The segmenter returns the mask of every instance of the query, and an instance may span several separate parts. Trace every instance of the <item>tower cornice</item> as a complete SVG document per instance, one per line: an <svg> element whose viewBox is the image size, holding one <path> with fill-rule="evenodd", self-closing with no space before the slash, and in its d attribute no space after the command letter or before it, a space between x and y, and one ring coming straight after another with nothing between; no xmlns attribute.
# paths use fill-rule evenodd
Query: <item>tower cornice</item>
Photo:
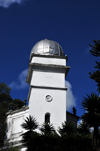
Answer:
<svg viewBox="0 0 100 151"><path fill-rule="evenodd" d="M32 75L32 71L35 70L41 71L41 69L43 69L48 72L51 71L49 72L53 71L51 72L56 72L61 73L59 72L64 73L65 73L65 77L66 77L68 72L70 68L70 66L59 65L47 64L32 63L31 63L29 63L29 67L27 76L26 81L28 83L30 83L30 79L31 77L30 76Z"/></svg>
<svg viewBox="0 0 100 151"><path fill-rule="evenodd" d="M37 86L35 85L33 86L34 85L30 86L28 97L28 101L29 100L31 91L32 88L43 89L48 89L59 90L63 90L67 91L68 88L66 87L56 87L44 86Z"/></svg>

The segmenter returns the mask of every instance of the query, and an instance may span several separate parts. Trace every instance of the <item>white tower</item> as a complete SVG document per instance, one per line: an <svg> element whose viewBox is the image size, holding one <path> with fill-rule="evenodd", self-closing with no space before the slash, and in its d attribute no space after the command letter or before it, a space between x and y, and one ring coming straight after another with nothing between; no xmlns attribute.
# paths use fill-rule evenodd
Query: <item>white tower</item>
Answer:
<svg viewBox="0 0 100 151"><path fill-rule="evenodd" d="M30 59L28 73L26 82L30 84L30 88L28 97L29 101L29 115L30 115L36 118L39 123L39 124L43 124L45 122L49 122L53 124L56 129L59 126L61 126L62 122L66 121L66 92L67 88L65 88L65 78L68 72L70 67L66 65L67 56L64 56L63 51L59 44L54 41L46 39L38 42L33 48L30 55Z"/></svg>

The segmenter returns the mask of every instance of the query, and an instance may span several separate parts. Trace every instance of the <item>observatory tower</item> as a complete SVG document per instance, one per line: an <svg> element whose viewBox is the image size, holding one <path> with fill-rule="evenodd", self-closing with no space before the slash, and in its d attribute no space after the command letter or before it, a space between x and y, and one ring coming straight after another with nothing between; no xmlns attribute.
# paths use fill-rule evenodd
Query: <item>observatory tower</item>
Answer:
<svg viewBox="0 0 100 151"><path fill-rule="evenodd" d="M46 39L44 39L35 44L35 45L32 50L30 56L29 67L26 82L29 83L30 87L28 97L29 102L29 106L24 106L20 109L12 111L7 112L7 127L8 129L7 134L7 138L8 142L14 146L18 146L20 149L20 151L25 151L26 149L27 148L22 145L21 139L22 141L22 136L26 131L22 128L22 124L29 115L35 117L39 125L43 124L44 122L47 123L52 123L55 129L57 130L59 125L60 127L65 120L66 121L72 122L76 127L77 125L77 120L80 118L68 112L66 112L66 105L67 107L66 100L66 93L67 89L65 86L65 79L68 72L70 68L69 66L66 66L67 56L64 56L63 50L62 49L60 45L54 41Z"/></svg>
<svg viewBox="0 0 100 151"><path fill-rule="evenodd" d="M66 121L66 93L67 89L65 86L65 79L68 72L70 68L69 66L66 66L67 56L64 56L63 50L62 49L60 45L54 41L46 39L44 39L35 44L35 45L32 49L30 56L30 59L28 72L26 82L29 83L30 87L28 96L29 104L29 115L30 115L36 118L40 125L41 124L45 122L49 123L49 122L53 124L56 129L59 126L61 126L62 122Z"/></svg>

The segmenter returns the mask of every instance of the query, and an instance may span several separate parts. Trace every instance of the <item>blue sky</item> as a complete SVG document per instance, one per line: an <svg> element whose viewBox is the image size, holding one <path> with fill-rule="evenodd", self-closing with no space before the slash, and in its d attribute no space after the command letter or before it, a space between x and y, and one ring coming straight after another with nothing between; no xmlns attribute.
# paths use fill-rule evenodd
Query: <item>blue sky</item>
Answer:
<svg viewBox="0 0 100 151"><path fill-rule="evenodd" d="M71 68L66 79L67 80L66 85L70 88L67 95L69 99L67 100L69 105L68 111L71 111L72 106L76 104L77 115L81 116L83 112L81 108L81 102L86 93L89 94L92 92L97 92L96 89L97 89L96 84L93 80L89 78L89 74L88 73L94 71L95 61L99 59L90 55L89 48L90 50L89 44L94 44L93 39L97 40L100 39L100 0L86 0L82 1L78 0L0 0L0 82L4 82L11 86L12 86L11 95L14 98L18 98L24 100L25 98L27 99L29 87L25 82L29 61L30 52L35 43L45 38L53 40L59 43L63 50L65 55L68 55L68 60L67 65L72 67Z"/></svg>

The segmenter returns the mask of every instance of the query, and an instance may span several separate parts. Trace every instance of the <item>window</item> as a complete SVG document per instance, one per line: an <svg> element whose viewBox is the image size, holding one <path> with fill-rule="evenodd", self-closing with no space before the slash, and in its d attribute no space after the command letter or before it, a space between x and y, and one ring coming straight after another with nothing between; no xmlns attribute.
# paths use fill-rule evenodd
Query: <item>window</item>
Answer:
<svg viewBox="0 0 100 151"><path fill-rule="evenodd" d="M48 123L46 124L50 123L50 113L46 113L45 116L45 123Z"/></svg>

